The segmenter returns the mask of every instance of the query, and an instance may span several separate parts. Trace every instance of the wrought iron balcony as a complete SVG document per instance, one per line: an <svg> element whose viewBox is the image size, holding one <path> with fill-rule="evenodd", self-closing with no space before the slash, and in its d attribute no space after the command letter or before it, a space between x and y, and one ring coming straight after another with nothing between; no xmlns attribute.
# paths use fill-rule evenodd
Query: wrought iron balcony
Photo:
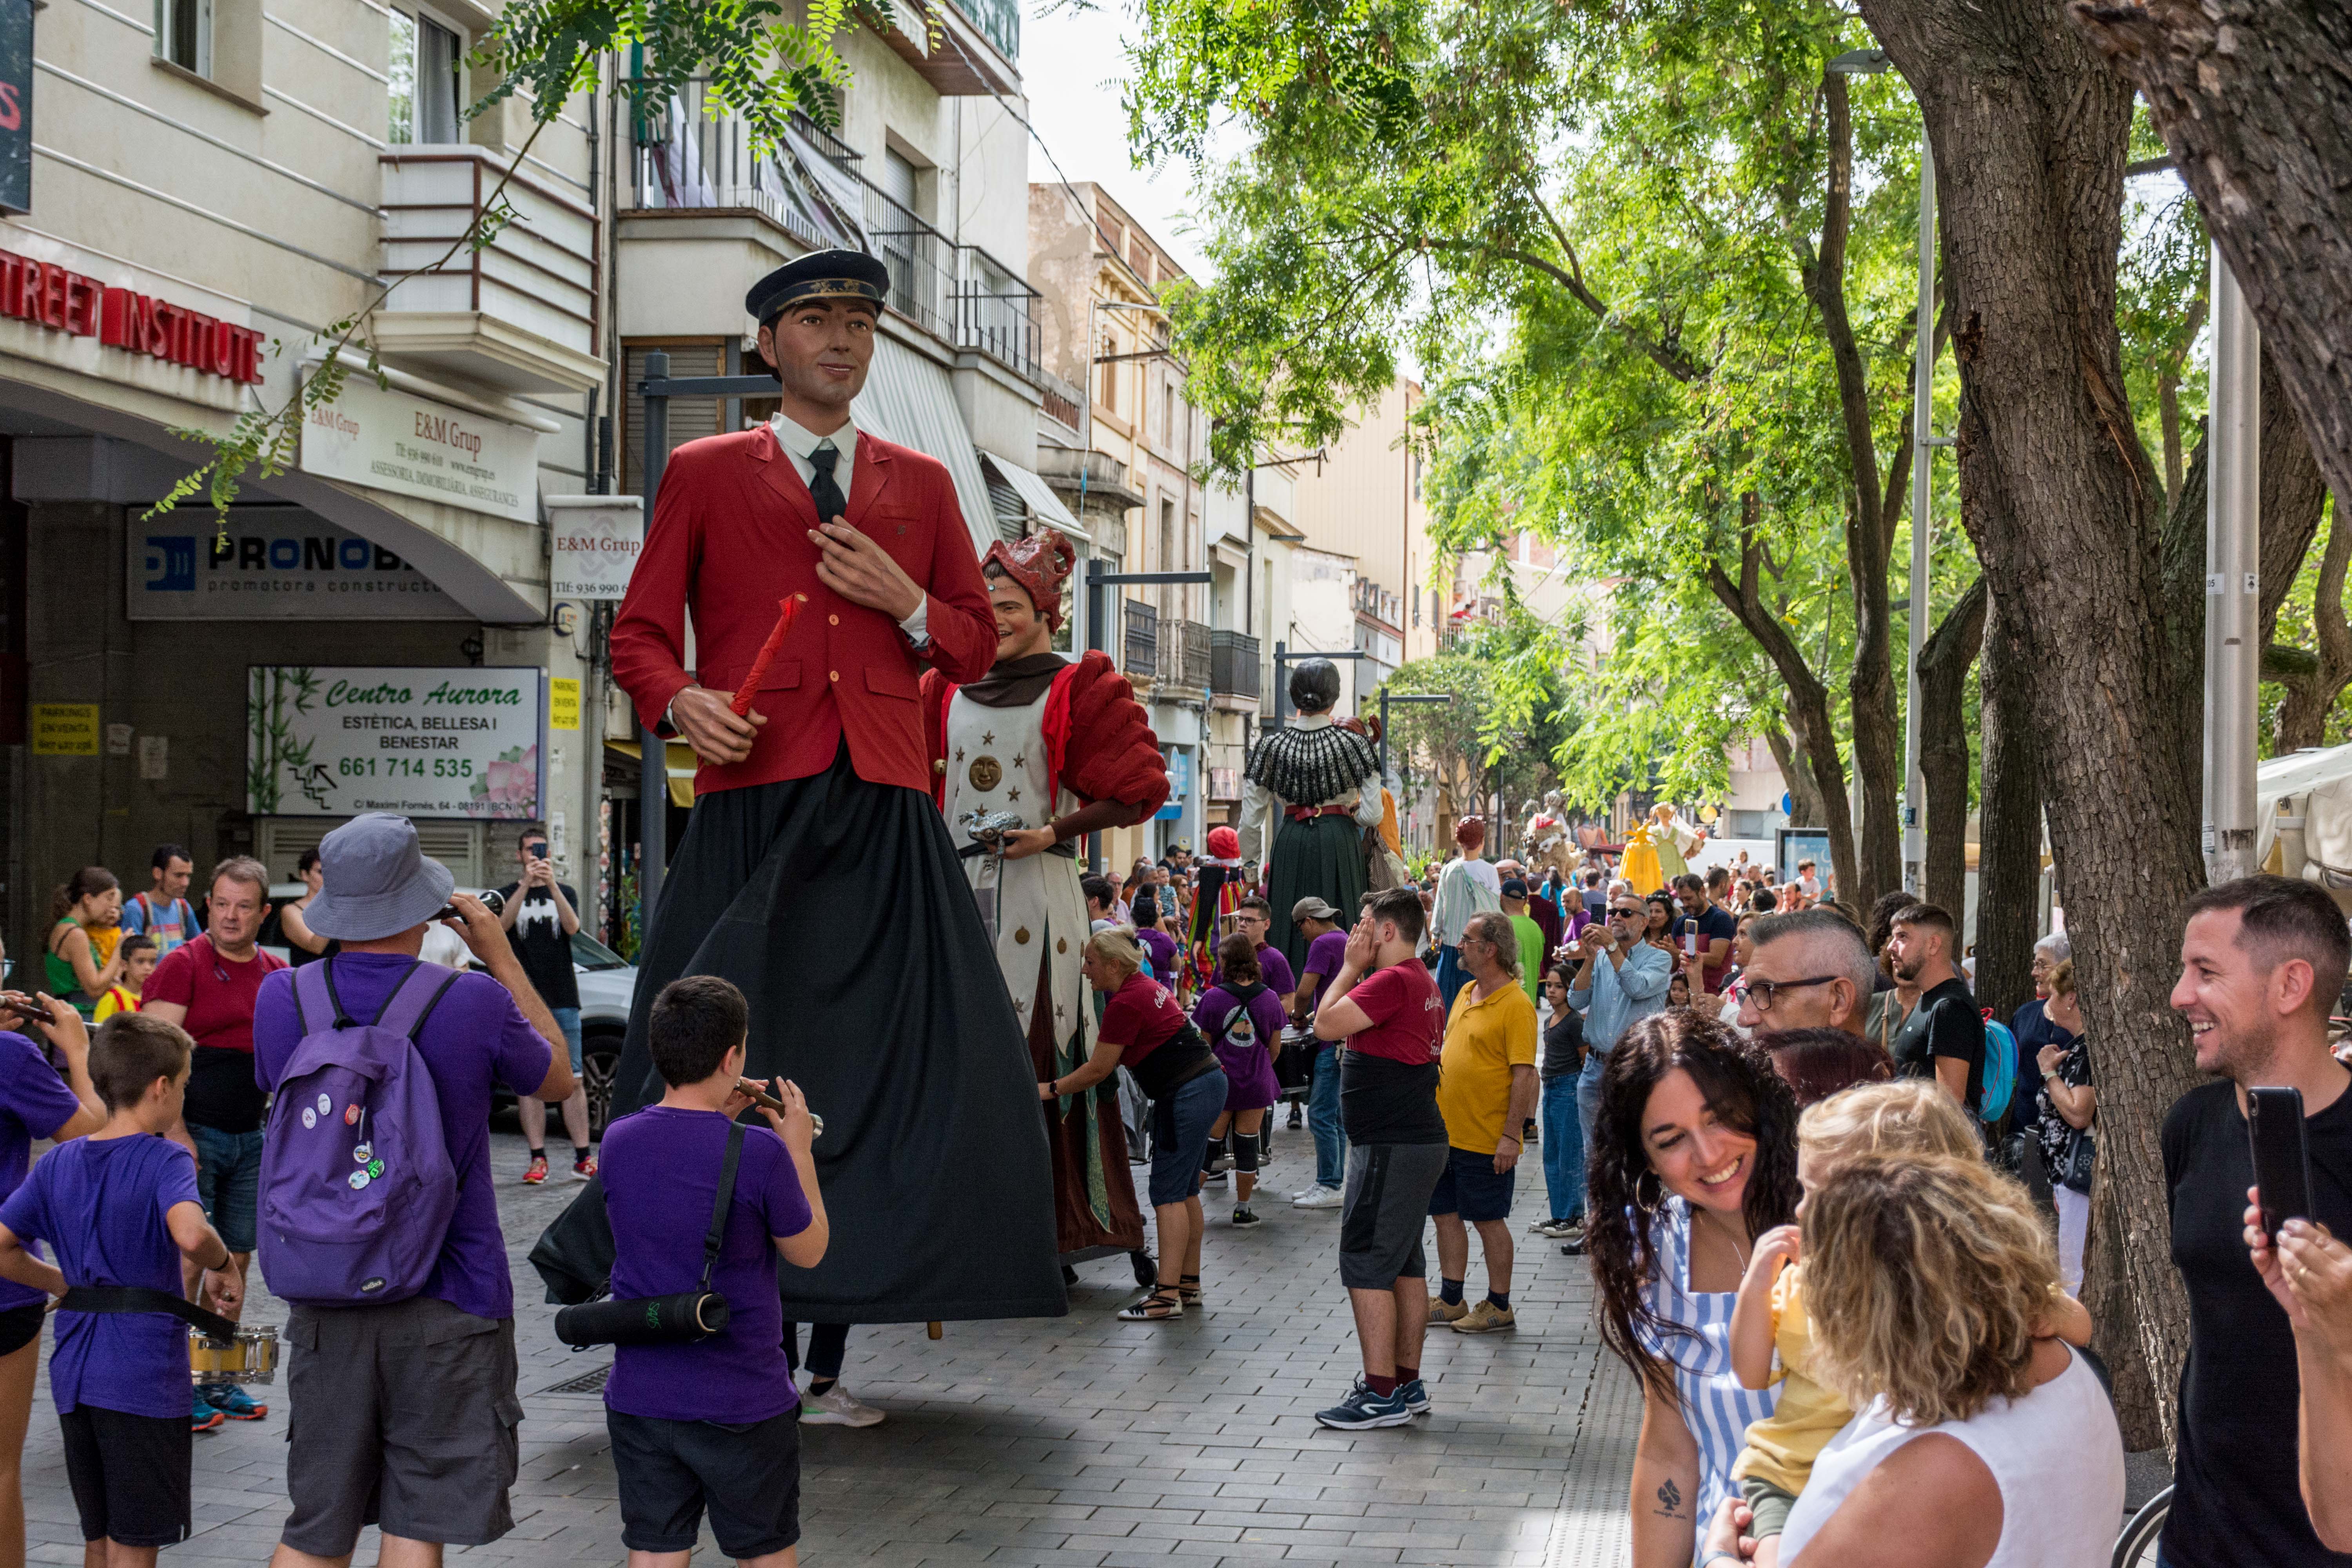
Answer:
<svg viewBox="0 0 2352 1568"><path fill-rule="evenodd" d="M1212 684L1213 654L1211 627L1183 619L1165 622L1163 640L1168 646L1168 656L1160 658L1160 684L1178 688L1176 695L1204 700Z"/></svg>
<svg viewBox="0 0 2352 1568"><path fill-rule="evenodd" d="M1119 605L1125 616L1121 667L1123 672L1130 677L1155 678L1159 669L1159 616L1156 607L1144 600L1122 599Z"/></svg>
<svg viewBox="0 0 2352 1568"><path fill-rule="evenodd" d="M1238 632L1221 629L1211 632L1210 690L1216 695L1256 700L1261 689L1259 639Z"/></svg>

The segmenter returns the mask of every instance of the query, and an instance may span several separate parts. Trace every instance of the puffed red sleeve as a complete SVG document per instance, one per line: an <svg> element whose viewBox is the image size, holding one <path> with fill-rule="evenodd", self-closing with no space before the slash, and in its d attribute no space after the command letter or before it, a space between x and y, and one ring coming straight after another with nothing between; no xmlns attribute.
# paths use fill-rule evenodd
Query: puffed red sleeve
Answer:
<svg viewBox="0 0 2352 1568"><path fill-rule="evenodd" d="M695 491L698 459L688 447L674 454L665 469L646 535L608 640L614 678L629 696L642 726L667 738L674 733L662 721L670 701L694 679L682 665L688 592L698 564L702 539L698 508L689 498Z"/></svg>
<svg viewBox="0 0 2352 1568"><path fill-rule="evenodd" d="M960 685L983 677L993 665L997 640L994 619L973 545L945 466L932 465L937 521L928 584L926 633L929 640L919 657Z"/></svg>
<svg viewBox="0 0 2352 1568"><path fill-rule="evenodd" d="M1135 699L1131 686L1102 651L1087 651L1072 677L1069 698L1070 729L1066 752L1064 782L1077 795L1088 800L1116 800L1134 809L1134 821L1146 820L1167 801L1171 791L1164 759L1144 708Z"/></svg>

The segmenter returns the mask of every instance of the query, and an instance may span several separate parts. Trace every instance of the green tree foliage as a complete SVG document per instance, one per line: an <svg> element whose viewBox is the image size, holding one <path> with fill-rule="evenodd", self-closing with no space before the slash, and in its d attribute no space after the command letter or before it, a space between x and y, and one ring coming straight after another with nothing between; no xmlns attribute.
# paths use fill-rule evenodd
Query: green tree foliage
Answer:
<svg viewBox="0 0 2352 1568"><path fill-rule="evenodd" d="M1442 809L1457 816L1475 809L1497 787L1510 810L1556 786L1553 759L1559 755L1576 723L1545 627L1521 617L1475 635L1466 647L1409 662L1393 672L1382 689L1395 694L1446 694L1452 702L1391 706L1389 752L1408 794L1430 784L1443 792ZM1360 711L1378 711L1376 695L1360 703Z"/></svg>

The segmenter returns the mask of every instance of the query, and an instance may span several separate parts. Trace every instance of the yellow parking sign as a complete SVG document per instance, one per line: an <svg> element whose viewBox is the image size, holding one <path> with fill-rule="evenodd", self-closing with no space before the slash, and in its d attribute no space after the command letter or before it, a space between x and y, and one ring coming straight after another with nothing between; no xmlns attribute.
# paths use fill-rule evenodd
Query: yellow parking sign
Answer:
<svg viewBox="0 0 2352 1568"><path fill-rule="evenodd" d="M549 724L552 731L576 731L580 728L581 682L578 679L551 678L550 683Z"/></svg>
<svg viewBox="0 0 2352 1568"><path fill-rule="evenodd" d="M32 750L36 754L97 756L100 750L100 706L96 704L33 704L32 709Z"/></svg>

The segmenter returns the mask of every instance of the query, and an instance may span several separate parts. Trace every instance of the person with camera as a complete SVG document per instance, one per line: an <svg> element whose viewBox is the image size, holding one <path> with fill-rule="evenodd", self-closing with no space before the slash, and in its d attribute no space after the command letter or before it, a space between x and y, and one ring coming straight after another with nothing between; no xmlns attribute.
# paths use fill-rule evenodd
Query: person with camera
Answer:
<svg viewBox="0 0 2352 1568"><path fill-rule="evenodd" d="M586 1100L580 1004L571 939L580 927L577 893L555 879L547 834L534 824L521 833L517 851L522 875L500 889L499 919L532 984L563 1034L575 1082L572 1092L562 1104L561 1114L574 1151L573 1176L582 1182L596 1173ZM531 1184L542 1184L550 1173L543 1146L548 1112L544 1102L526 1096L518 1108L530 1158L522 1182Z"/></svg>
<svg viewBox="0 0 2352 1568"><path fill-rule="evenodd" d="M2255 1179L2248 1111L2250 1090L2293 1089L2300 1093L2310 1201L2266 1193L2267 1203L2341 1237L2352 1231L2352 1078L2328 1051L2328 1016L2352 963L2352 937L2334 900L2316 884L2274 876L2251 876L2214 886L2189 899L2172 1007L2187 1022L2198 1071L2214 1079L2184 1094L2167 1113L2159 1137L2170 1218L2170 1255L2187 1289L2189 1349L2179 1381L2174 1490L2158 1552L2168 1568L2280 1568L2352 1564L2352 1531L2334 1518L2325 1544L2296 1486L2299 1470L2341 1461L2341 1447L2323 1447L2329 1423L2299 1428L2288 1414L2298 1406L2310 1358L2289 1308L2275 1294L2277 1266L2249 1268L2246 1206Z"/></svg>
<svg viewBox="0 0 2352 1568"><path fill-rule="evenodd" d="M767 1127L737 1131L734 1120L754 1101L741 1091L749 1007L740 989L717 976L686 976L664 987L651 1008L648 1045L667 1090L658 1102L623 1118L608 1128L602 1174L614 1250L611 1284L615 1303L709 1290L727 1302L725 1327L706 1336L677 1342L617 1344L604 1394L625 1544L639 1568L685 1568L707 1510L720 1552L740 1563L782 1568L796 1563L800 1480L799 1395L782 1342L782 1319L773 1259L808 1269L826 1253L830 1229L811 1151L815 1129L802 1091L787 1079L768 1085L785 1110L761 1108ZM723 1224L715 1217L722 1183L731 1185ZM715 1261L707 1255L711 1234L721 1237Z"/></svg>
<svg viewBox="0 0 2352 1568"><path fill-rule="evenodd" d="M326 888L307 911L311 930L341 943L334 958L265 980L251 1015L252 1081L266 1094L293 1076L304 1043L324 1028L381 1025L396 1005L424 1005L406 1032L438 1112L438 1151L374 1121L364 1135L373 1161L345 1174L367 1178L442 1164L456 1176L454 1205L418 1292L394 1300L310 1300L290 1287L287 1489L292 1506L272 1568L332 1568L347 1562L365 1524L382 1524L383 1562L415 1568L440 1562L443 1544L487 1545L514 1528L509 1496L519 1465L512 1282L492 1178L488 1124L494 1088L561 1102L573 1089L561 1030L532 986L495 915L478 899L455 893L448 868L421 855L414 824L400 816L369 812L328 834L321 846ZM366 1107L324 1097L315 1127L271 1121L271 1158L299 1171L296 1145L357 1128ZM451 919L485 973L443 971L418 957L428 924ZM264 1262L274 1284L283 1269L316 1269L337 1255L296 1235L270 1232ZM324 1016L298 997L298 978L320 974L333 1005ZM314 1209L332 1200L306 1194Z"/></svg>

